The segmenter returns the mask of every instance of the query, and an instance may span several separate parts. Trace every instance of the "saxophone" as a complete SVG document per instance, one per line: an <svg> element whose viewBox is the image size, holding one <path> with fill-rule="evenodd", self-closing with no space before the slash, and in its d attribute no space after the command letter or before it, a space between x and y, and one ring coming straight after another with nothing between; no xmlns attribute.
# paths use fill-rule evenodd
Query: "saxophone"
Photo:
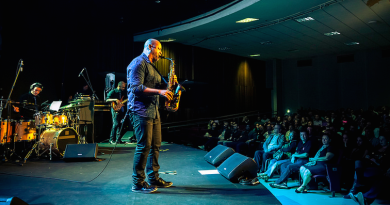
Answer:
<svg viewBox="0 0 390 205"><path fill-rule="evenodd" d="M175 74L174 62L173 59L164 57L165 56L161 56L160 58L169 60L170 62L170 71L168 75L168 79L167 90L170 91L174 94L172 100L170 100L166 99L165 104L166 109L170 112L175 112L177 111L179 107L179 103L181 95L181 91L183 90L185 91L184 87L183 87L178 83L176 83L174 78Z"/></svg>

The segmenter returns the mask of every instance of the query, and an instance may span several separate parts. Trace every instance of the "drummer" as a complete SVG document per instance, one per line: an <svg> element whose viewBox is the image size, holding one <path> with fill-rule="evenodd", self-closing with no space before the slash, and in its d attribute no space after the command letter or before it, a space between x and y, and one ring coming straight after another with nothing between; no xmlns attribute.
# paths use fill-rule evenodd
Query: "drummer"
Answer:
<svg viewBox="0 0 390 205"><path fill-rule="evenodd" d="M20 113L21 118L26 119L34 119L33 115L40 110L41 100L39 95L42 91L43 87L41 83L38 82L34 83L30 86L30 91L20 96L19 101L23 106L21 110L19 107L14 106L14 111L18 113Z"/></svg>

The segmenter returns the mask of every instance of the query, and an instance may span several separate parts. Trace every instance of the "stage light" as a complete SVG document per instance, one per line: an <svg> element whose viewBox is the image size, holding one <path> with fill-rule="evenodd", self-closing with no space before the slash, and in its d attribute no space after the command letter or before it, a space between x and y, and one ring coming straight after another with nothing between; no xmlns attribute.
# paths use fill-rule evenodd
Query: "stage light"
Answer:
<svg viewBox="0 0 390 205"><path fill-rule="evenodd" d="M160 42L171 42L176 40L177 39L173 39L169 38L170 39L160 40Z"/></svg>
<svg viewBox="0 0 390 205"><path fill-rule="evenodd" d="M246 18L238 21L235 22L238 23L249 23L250 22L259 20L260 19L250 18Z"/></svg>
<svg viewBox="0 0 390 205"><path fill-rule="evenodd" d="M228 47L220 47L222 48L217 48L222 51L228 50L232 49Z"/></svg>
<svg viewBox="0 0 390 205"><path fill-rule="evenodd" d="M287 113L290 113L290 111L291 110L287 109Z"/></svg>
<svg viewBox="0 0 390 205"><path fill-rule="evenodd" d="M250 55L250 57L256 57L261 55L259 54L254 54Z"/></svg>
<svg viewBox="0 0 390 205"><path fill-rule="evenodd" d="M328 36L339 35L340 33L336 31L333 32L325 33L323 34L326 36Z"/></svg>
<svg viewBox="0 0 390 205"><path fill-rule="evenodd" d="M352 45L358 45L360 43L358 42L347 42L349 43L346 43L344 44L349 46Z"/></svg>
<svg viewBox="0 0 390 205"><path fill-rule="evenodd" d="M307 17L303 18L295 19L296 21L300 23L302 22L311 21L315 19L311 17Z"/></svg>

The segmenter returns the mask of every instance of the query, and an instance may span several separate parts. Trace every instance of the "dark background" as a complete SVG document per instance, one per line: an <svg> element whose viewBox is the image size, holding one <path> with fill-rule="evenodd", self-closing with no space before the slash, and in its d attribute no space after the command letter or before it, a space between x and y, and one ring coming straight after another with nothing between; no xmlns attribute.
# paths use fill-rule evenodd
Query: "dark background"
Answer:
<svg viewBox="0 0 390 205"><path fill-rule="evenodd" d="M1 95L6 98L14 80L19 59L24 59L24 71L20 73L11 97L12 100L17 100L21 94L28 92L29 86L35 82L40 82L45 86L41 95L43 101L61 100L65 101L85 84L84 78L77 76L85 66L97 95L102 101L105 84L104 79L106 74L113 71L116 75L116 83L122 80L126 81L126 68L133 58L142 52L143 43L134 43L132 37L134 33L173 23L209 11L231 1L162 1L159 5L153 1L68 1L64 2L44 1L35 2L29 1L2 1L0 7L0 34L1 38L0 51L0 64L1 74L0 81ZM174 58L176 62L176 73L180 82L188 79L189 83L184 84L188 91L182 97L179 111L167 120L175 121L222 115L255 110L270 111L270 90L265 87L265 62L216 52L205 49L173 43L162 43L165 55ZM169 61L161 62L156 63L158 68L166 77L169 69ZM184 4L190 11L178 8L184 8Z"/></svg>

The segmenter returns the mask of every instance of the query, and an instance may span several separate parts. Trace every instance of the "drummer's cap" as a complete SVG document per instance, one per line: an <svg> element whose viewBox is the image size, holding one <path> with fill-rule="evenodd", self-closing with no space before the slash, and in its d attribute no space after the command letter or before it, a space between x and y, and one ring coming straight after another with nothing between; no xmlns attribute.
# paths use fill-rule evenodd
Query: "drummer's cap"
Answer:
<svg viewBox="0 0 390 205"><path fill-rule="evenodd" d="M42 89L43 89L43 85L41 83L37 82L35 83L34 83L30 86L30 90L32 90L36 87L38 87Z"/></svg>

